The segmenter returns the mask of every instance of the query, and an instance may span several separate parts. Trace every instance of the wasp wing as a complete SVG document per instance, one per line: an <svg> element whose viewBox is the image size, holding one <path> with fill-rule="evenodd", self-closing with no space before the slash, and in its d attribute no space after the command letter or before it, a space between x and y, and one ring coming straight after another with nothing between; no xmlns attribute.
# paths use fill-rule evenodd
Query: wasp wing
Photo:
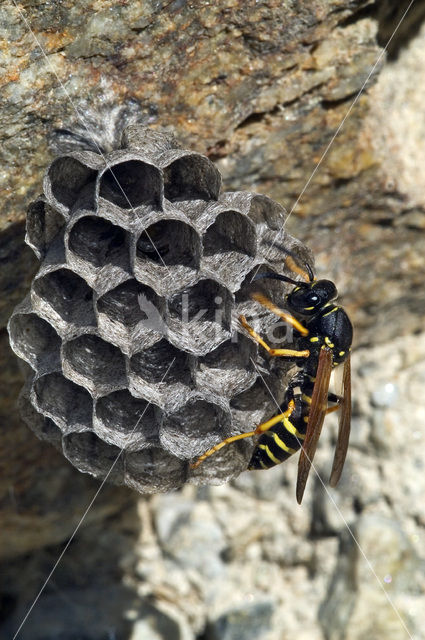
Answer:
<svg viewBox="0 0 425 640"><path fill-rule="evenodd" d="M332 353L328 348L324 347L320 352L315 382L313 390L305 440L300 455L298 466L298 471L296 491L297 502L301 504L306 484L311 466L320 436L326 412L328 401L328 392L333 360Z"/></svg>
<svg viewBox="0 0 425 640"><path fill-rule="evenodd" d="M350 356L348 356L344 363L342 400L340 407L340 414L338 435L331 474L329 483L332 487L336 486L340 478L343 468L347 452L350 434L351 414L351 369Z"/></svg>

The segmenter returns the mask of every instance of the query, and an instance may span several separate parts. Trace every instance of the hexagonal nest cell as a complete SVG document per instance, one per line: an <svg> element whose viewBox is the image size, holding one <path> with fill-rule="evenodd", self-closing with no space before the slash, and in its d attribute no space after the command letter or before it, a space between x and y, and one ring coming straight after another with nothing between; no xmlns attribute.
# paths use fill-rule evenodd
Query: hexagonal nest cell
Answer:
<svg viewBox="0 0 425 640"><path fill-rule="evenodd" d="M226 447L194 471L189 467L195 458L227 436L246 431L275 413L275 402L264 385L264 380L281 401L290 364L268 358L253 340L239 332L238 317L241 312L253 319L260 331L270 327L277 319L251 299L252 291L261 291L280 304L290 285L273 280L252 280L258 272L273 271L294 276L284 264L288 254L299 264L312 263L311 253L299 242L281 230L278 246L271 247L276 231L283 229L285 218L283 207L266 197L246 192L220 193L221 176L208 157L180 148L170 135L134 125L125 130L121 148L104 156L87 151L69 153L54 160L46 173L43 195L28 207L26 240L42 263L27 297L15 310L9 322L10 343L16 354L31 366L20 400L21 414L38 436L56 446L80 471L145 492L168 491L188 481L200 484L224 482L245 470L255 443L249 439Z"/></svg>

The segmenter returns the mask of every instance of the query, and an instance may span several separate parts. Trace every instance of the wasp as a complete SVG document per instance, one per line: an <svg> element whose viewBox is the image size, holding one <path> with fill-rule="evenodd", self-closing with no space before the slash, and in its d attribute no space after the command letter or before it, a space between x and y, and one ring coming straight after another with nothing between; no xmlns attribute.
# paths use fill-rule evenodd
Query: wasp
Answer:
<svg viewBox="0 0 425 640"><path fill-rule="evenodd" d="M191 467L196 468L208 457L229 443L248 437L260 436L247 469L267 469L279 464L301 449L298 466L296 493L297 503L301 503L326 414L339 409L340 415L337 441L329 484L334 487L338 483L345 461L349 440L351 416L351 374L350 357L353 332L352 324L345 310L334 303L337 297L337 290L333 281L322 279L316 280L309 265L302 269L292 261L286 261L292 263L292 270L302 276L304 280L295 280L285 275L272 272L261 274L257 278L272 278L291 284L295 287L284 297L283 310L261 293L252 293L252 298L295 329L293 349L271 347L248 323L244 316L239 317L240 326L271 356L291 358L299 367L299 371L290 379L278 414L260 425L254 430L227 438L203 454ZM329 392L330 375L333 369L344 362L341 396Z"/></svg>

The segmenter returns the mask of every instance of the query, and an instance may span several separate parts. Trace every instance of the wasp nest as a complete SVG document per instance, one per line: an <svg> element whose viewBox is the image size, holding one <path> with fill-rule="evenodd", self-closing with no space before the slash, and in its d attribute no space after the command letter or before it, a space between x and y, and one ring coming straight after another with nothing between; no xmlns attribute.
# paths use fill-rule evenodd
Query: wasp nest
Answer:
<svg viewBox="0 0 425 640"><path fill-rule="evenodd" d="M275 270L284 273L288 252L303 262L312 260L306 249L286 233L281 234L278 249L272 244L284 221L284 209L265 196L244 192L220 193L221 174L207 157L178 148L172 136L131 125L124 134L121 148L104 156L90 151L73 152L55 159L46 173L43 195L30 205L27 218L27 241L42 263L25 300L15 310L9 322L10 342L17 355L28 363L28 378L20 399L23 417L36 434L61 449L68 460L80 470L144 492L164 491L181 486L188 478L196 482L223 482L246 468L254 443L249 440L227 447L192 472L188 463L228 435L248 430L277 411L266 385L279 400L283 392L282 364L264 358L255 342L238 332L238 314L258 315L258 306L249 295L259 288L277 302L281 301L286 284L269 280L251 281L256 272ZM265 312L255 325L262 331L277 320Z"/></svg>

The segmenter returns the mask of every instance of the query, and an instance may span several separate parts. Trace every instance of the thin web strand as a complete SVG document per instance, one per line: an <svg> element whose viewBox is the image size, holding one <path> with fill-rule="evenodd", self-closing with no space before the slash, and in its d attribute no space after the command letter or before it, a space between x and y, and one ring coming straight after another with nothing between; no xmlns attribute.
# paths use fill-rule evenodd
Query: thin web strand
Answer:
<svg viewBox="0 0 425 640"><path fill-rule="evenodd" d="M125 449L127 443L135 431L151 403L150 401L149 401L141 414L132 430L127 437L126 442L117 455L103 480L79 521L72 534L47 577L32 603L14 635L12 640L16 640L17 637L39 599L54 573L64 556L66 552L89 512L104 486L118 461ZM162 383L172 366L176 358L173 359L163 376L161 381Z"/></svg>
<svg viewBox="0 0 425 640"><path fill-rule="evenodd" d="M325 491L328 498L332 504L361 554L373 576L374 576L385 596L407 634L410 640L414 640L399 611L393 602L387 591L376 573L371 563L341 511L335 501L317 469L306 453L301 441L298 440L299 443L310 463L312 469ZM276 405L277 408L280 414L281 412L280 406L271 390L253 359L250 358L270 396Z"/></svg>
<svg viewBox="0 0 425 640"><path fill-rule="evenodd" d="M291 209L282 226L276 233L275 237L265 255L265 259L267 259L271 251L280 238L289 219L314 177L333 144L348 117L351 113L354 107L360 98L367 84L388 48L391 42L405 18L407 14L414 2L414 0L411 1L377 59L362 86L352 102L349 108L323 153ZM251 283L257 274L260 267L258 266L252 277Z"/></svg>
<svg viewBox="0 0 425 640"><path fill-rule="evenodd" d="M134 215L135 211L133 206L119 181L107 159L81 115L77 107L74 103L69 93L56 72L40 42L31 27L23 12L18 6L14 0L11 1L36 44L39 48L51 72L55 77L58 83L75 112L77 116L77 120L87 133L87 136L97 150L99 155L104 159L105 166L110 172ZM167 270L169 276L171 277L171 273L147 230L145 228L144 233L145 233L163 265Z"/></svg>

